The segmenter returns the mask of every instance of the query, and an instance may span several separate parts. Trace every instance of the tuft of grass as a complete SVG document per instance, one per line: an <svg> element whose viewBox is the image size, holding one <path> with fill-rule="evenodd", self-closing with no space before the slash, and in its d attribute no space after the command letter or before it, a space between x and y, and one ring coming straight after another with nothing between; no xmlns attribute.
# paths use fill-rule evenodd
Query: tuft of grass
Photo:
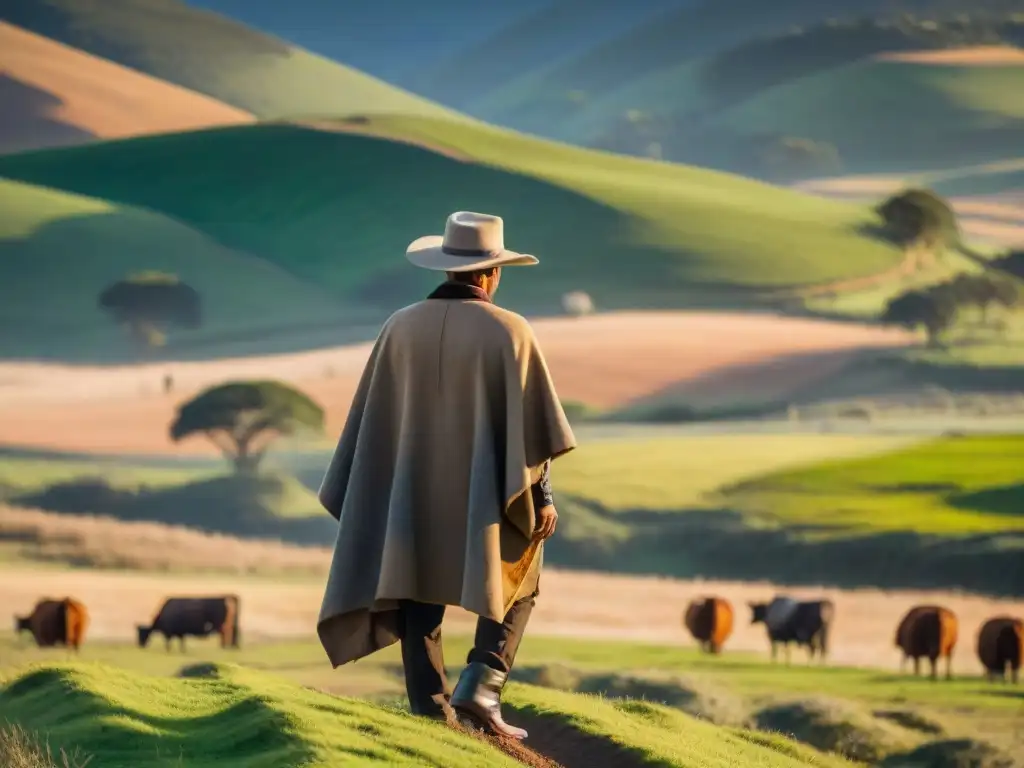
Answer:
<svg viewBox="0 0 1024 768"><path fill-rule="evenodd" d="M0 727L0 764L7 768L85 768L91 761L91 756L84 756L77 748L72 754L61 748L55 756L48 742L44 744L19 725Z"/></svg>
<svg viewBox="0 0 1024 768"><path fill-rule="evenodd" d="M886 722L875 719L869 712L847 702L817 698L806 700L773 704L758 711L753 719L761 730L777 732L825 751L837 753L859 762L875 762L888 755L914 745L915 739L909 734Z"/></svg>

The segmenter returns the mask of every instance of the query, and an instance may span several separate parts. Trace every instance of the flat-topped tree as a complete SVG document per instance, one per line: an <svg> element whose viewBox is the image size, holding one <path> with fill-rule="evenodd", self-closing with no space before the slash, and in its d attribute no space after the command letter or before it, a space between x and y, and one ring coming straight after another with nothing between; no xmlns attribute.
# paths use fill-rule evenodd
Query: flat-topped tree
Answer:
<svg viewBox="0 0 1024 768"><path fill-rule="evenodd" d="M239 474L255 472L270 443L279 436L304 432L322 434L324 423L324 411L316 402L298 390L277 380L229 382L209 388L179 407L177 416L170 428L171 439L176 442L196 434L203 434L217 446Z"/></svg>
<svg viewBox="0 0 1024 768"><path fill-rule="evenodd" d="M172 327L196 328L201 325L202 318L200 297L197 291L174 275L154 271L133 274L112 284L102 291L98 298L98 307L111 315L115 322L127 328L133 339L150 348L161 346L165 343L167 330Z"/></svg>

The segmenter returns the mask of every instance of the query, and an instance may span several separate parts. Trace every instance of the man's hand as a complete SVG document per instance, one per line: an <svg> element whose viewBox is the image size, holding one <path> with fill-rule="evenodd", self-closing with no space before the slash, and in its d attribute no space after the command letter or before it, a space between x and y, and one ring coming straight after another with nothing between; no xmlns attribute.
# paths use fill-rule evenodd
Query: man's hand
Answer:
<svg viewBox="0 0 1024 768"><path fill-rule="evenodd" d="M534 538L543 540L549 538L555 531L558 517L558 513L553 505L547 505L538 510L536 514L536 527L534 533Z"/></svg>

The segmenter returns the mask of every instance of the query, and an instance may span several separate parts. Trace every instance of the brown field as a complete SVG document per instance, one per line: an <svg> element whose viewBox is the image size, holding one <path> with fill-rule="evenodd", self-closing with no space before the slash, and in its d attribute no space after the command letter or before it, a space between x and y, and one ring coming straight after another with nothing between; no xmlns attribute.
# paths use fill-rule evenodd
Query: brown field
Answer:
<svg viewBox="0 0 1024 768"><path fill-rule="evenodd" d="M129 641L133 637L134 625L150 617L167 594L239 593L243 607L242 632L250 640L305 637L312 638L323 592L323 577L287 580L215 574L167 574L89 570L73 571L15 564L0 567L0 614L26 613L39 597L68 594L85 602L91 614L91 638ZM767 653L763 627L749 625L747 601L769 599L779 588L771 584L685 581L653 577L631 577L547 569L542 578L541 594L530 625L533 634L693 645L680 621L687 602L697 595L713 593L730 600L737 612L736 629L726 649ZM896 669L899 657L891 642L897 622L912 604L938 601L958 613L961 637L955 656L955 668L967 674L980 672L974 653L974 635L984 619L997 613L1024 614L1024 602L1001 601L968 595L919 592L847 591L828 588L799 588L785 591L796 596L828 596L836 602L837 617L833 633L831 658L838 664ZM472 616L458 608L452 611L446 625L459 632L471 632ZM796 651L793 658L802 664L802 655Z"/></svg>
<svg viewBox="0 0 1024 768"><path fill-rule="evenodd" d="M0 151L15 151L80 143L94 139L120 138L153 133L173 132L253 122L255 118L250 114L209 97L160 80L0 21L0 49L4 52L0 72L0 97L5 117L0 126Z"/></svg>
<svg viewBox="0 0 1024 768"><path fill-rule="evenodd" d="M891 347L911 343L912 336L899 331L840 323L749 314L659 313L629 312L578 318L539 319L534 324L562 398L603 408L624 405L691 382L715 381L715 387L749 388L748 373L751 366L771 366L772 390L779 393L805 385L820 359L829 358L822 372L867 348ZM201 439L173 445L166 434L177 404L203 388L233 378L273 377L298 385L326 408L329 435L339 432L370 347L369 343L331 349L272 356L196 362L107 367L77 367L30 363L0 363L0 444L95 452L208 453L215 450ZM159 388L165 371L174 374L175 391L165 396Z"/></svg>
<svg viewBox="0 0 1024 768"><path fill-rule="evenodd" d="M924 50L884 53L874 57L878 60L886 61L944 66L991 66L1024 65L1024 49L1010 46L978 46L940 50Z"/></svg>

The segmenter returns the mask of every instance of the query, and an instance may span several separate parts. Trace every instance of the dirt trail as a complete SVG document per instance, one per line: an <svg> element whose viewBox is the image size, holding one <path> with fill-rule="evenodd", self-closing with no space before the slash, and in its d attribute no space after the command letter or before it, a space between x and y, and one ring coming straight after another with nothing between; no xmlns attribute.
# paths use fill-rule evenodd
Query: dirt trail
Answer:
<svg viewBox="0 0 1024 768"><path fill-rule="evenodd" d="M533 763L522 761L527 765L539 765L554 768L640 768L651 765L635 752L607 738L584 732L570 724L563 716L511 708L505 705L508 714L516 725L525 728L529 735L525 743L534 752L544 756L546 763Z"/></svg>

